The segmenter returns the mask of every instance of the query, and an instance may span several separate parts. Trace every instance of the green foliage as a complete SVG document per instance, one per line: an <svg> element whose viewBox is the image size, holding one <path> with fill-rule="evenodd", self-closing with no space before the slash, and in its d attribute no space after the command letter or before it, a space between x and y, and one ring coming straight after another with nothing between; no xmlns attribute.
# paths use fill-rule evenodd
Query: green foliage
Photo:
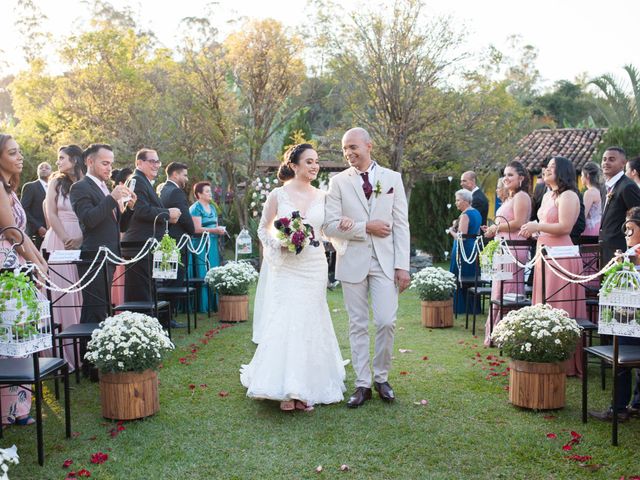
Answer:
<svg viewBox="0 0 640 480"><path fill-rule="evenodd" d="M13 332L17 339L27 338L38 333L38 325L40 318L40 309L35 287L31 279L25 274L21 272L16 274L12 271L0 272L0 313L6 312L11 308L15 309L18 313L13 325Z"/></svg>
<svg viewBox="0 0 640 480"><path fill-rule="evenodd" d="M606 121L596 110L594 106L595 97L585 90L584 86L566 80L562 80L555 83L554 90L537 97L533 100L532 107L536 115L545 116L550 116L554 121L556 127L569 128L594 128L598 125L606 125Z"/></svg>
<svg viewBox="0 0 640 480"><path fill-rule="evenodd" d="M594 85L602 96L593 102L604 117L610 127L626 127L636 123L640 122L640 73L635 66L628 64L623 67L628 77L628 84L611 74L605 74L591 80L589 84Z"/></svg>
<svg viewBox="0 0 640 480"><path fill-rule="evenodd" d="M452 238L444 231L450 227L453 219L457 218L459 214L454 205L454 193L459 187L456 177L450 183L447 178L434 178L418 182L412 190L409 207L409 220L411 227L412 242L418 248L433 255L435 261L439 261L445 258L444 251L452 252ZM451 208L447 209L447 204L451 204Z"/></svg>
<svg viewBox="0 0 640 480"><path fill-rule="evenodd" d="M170 269L170 260L173 255L176 254L178 255L178 264L183 265L181 259L180 252L177 246L176 240L167 233L165 233L158 244L154 250L154 253L158 252L162 252L162 259L160 263L160 268L165 271Z"/></svg>
<svg viewBox="0 0 640 480"><path fill-rule="evenodd" d="M636 123L631 125L623 127L613 127L608 129L602 137L602 141L594 154L594 158L597 162L601 158L606 148L610 146L617 146L621 147L625 150L628 160L640 154L640 123Z"/></svg>

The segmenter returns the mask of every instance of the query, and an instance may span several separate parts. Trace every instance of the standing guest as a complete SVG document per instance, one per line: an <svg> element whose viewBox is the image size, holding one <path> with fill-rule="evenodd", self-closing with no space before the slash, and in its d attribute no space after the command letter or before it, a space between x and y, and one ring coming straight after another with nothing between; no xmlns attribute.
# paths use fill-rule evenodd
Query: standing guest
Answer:
<svg viewBox="0 0 640 480"><path fill-rule="evenodd" d="M504 186L504 177L500 177L497 181L496 192L496 198L500 201L500 205L496 209L496 216L500 207L509 197L509 193L508 189Z"/></svg>
<svg viewBox="0 0 640 480"><path fill-rule="evenodd" d="M484 193L477 185L477 176L475 172L471 171L468 171L462 174L460 184L462 188L472 192L472 199L471 206L479 212L481 216L482 225L486 225L488 215L489 201Z"/></svg>
<svg viewBox="0 0 640 480"><path fill-rule="evenodd" d="M602 246L603 265L609 262L617 249L624 250L626 244L622 229L627 211L634 206L640 206L640 188L629 178L624 175L626 160L625 152L621 147L611 146L604 152L601 165L604 176L606 180L605 185L607 191L602 215L599 239Z"/></svg>
<svg viewBox="0 0 640 480"><path fill-rule="evenodd" d="M530 218L530 213L532 206L531 198L528 193L529 181L529 176L523 165L516 160L507 165L504 171L503 184L508 196L503 202L496 215L495 224L489 227L483 227L485 237L509 240L526 240L520 233L520 229ZM492 282L491 300L499 300L501 283L503 295L507 293L524 294L524 268L519 267L515 264L505 265L505 270L514 272L514 278L506 282L498 280ZM488 317L485 328L485 338L484 343L487 347L491 344L490 334L501 319L500 310L497 305L492 305L493 314ZM526 264L528 257L529 247L512 248L516 258L520 264ZM493 325L490 324L493 317Z"/></svg>
<svg viewBox="0 0 640 480"><path fill-rule="evenodd" d="M194 262L196 277L203 278L208 269L219 265L220 261L218 245L218 236L225 234L226 230L218 225L218 218L216 210L212 203L212 195L211 186L209 182L204 181L196 183L193 187L193 194L196 201L188 208L193 220L195 235L201 235L205 232L210 233L210 243L208 255L206 251L199 254ZM199 297L200 299L199 311L206 312L209 304L209 290L204 284ZM215 309L215 296L212 303ZM197 246L196 241L193 246Z"/></svg>
<svg viewBox="0 0 640 480"><path fill-rule="evenodd" d="M471 257L476 242L475 238L463 239L462 244L464 249L464 257L460 251L458 253L459 243L457 239L459 234L476 235L480 234L481 220L481 216L477 209L472 207L472 195L469 190L464 188L455 192L455 205L461 213L459 217L448 231L454 240L451 257L450 270L454 274L463 278L475 278L476 274L476 262L468 263L464 261L465 257ZM466 289L458 289L455 300L456 309L456 313L464 313L466 310L465 305L466 293ZM470 306L473 310L469 313L473 312L474 306Z"/></svg>
<svg viewBox="0 0 640 480"><path fill-rule="evenodd" d="M144 148L137 152L135 161L136 168L131 178L136 180L134 192L138 198L134 209L127 208L123 216L127 218L128 228L124 229L123 242L137 242L142 243L153 237L160 239L164 233L164 221L168 221L173 224L177 222L181 211L176 207L164 208L151 182L156 180L161 164L157 152L151 149ZM125 302L138 301L151 302L149 287L151 276L148 259L143 258L128 269L125 278Z"/></svg>
<svg viewBox="0 0 640 480"><path fill-rule="evenodd" d="M189 206L186 194L184 190L188 181L188 169L186 164L177 162L172 162L167 165L166 170L167 180L160 194L160 200L165 208L169 208L174 207L179 209L181 213L177 222L169 226L169 235L178 242L184 233L189 236L194 235L195 231L194 223L189 210ZM187 263L186 258L188 251L185 245L181 253L182 259L182 265L179 265L177 279L166 283L169 285L174 286L184 286L184 267Z"/></svg>
<svg viewBox="0 0 640 480"><path fill-rule="evenodd" d="M602 195L604 190L602 172L599 166L593 162L588 162L583 167L581 175L582 181L587 188L583 195L583 200L585 212L585 221L586 225L583 234L585 236L598 236L600 228L602 213Z"/></svg>
<svg viewBox="0 0 640 480"><path fill-rule="evenodd" d="M53 174L48 184L45 213L49 227L42 243L42 249L50 253L57 250L78 250L82 244L82 232L76 215L71 205L69 194L72 185L84 177L85 172L82 149L76 145L70 145L59 148L57 163L58 171ZM72 325L80 322L82 299L81 292L76 292L63 294L52 291L53 317L54 321L62 326L63 330ZM59 287L66 287L78 281L77 265L63 264L52 266L50 273L52 279ZM72 370L80 366L75 365L73 345L66 345L64 351L64 356Z"/></svg>
<svg viewBox="0 0 640 480"><path fill-rule="evenodd" d="M618 421L626 421L630 418L631 414L637 414L640 409L640 401L636 395L631 399L632 379L631 369L618 366L615 380L616 393L613 404L608 410L602 411L589 411L589 415L603 421L612 421L614 408L617 411ZM626 213L625 227L626 247L633 248L640 244L640 207L634 207ZM640 345L640 338L636 337L619 336L618 341L619 345ZM640 270L640 249L636 249L635 251L631 250L631 254L637 270ZM636 377L636 384L640 378ZM637 392L638 386L635 387Z"/></svg>
<svg viewBox="0 0 640 480"><path fill-rule="evenodd" d="M549 158L543 160L541 164L541 169L537 177L537 179L532 195L532 204L531 221L536 221L538 217L537 218L537 213L541 205L544 196L550 189L545 182L544 178L545 178L544 174L549 162Z"/></svg>
<svg viewBox="0 0 640 480"><path fill-rule="evenodd" d="M47 231L44 210L44 203L48 184L48 180L52 172L51 166L47 162L43 162L38 165L37 169L38 179L34 181L25 183L22 189L21 198L21 203L27 215L27 234L34 239L37 248L39 248Z"/></svg>
<svg viewBox="0 0 640 480"><path fill-rule="evenodd" d="M38 266L43 272L47 272L47 265L35 246L26 234L27 216L15 193L19 185L19 179L23 166L23 158L19 146L12 136L0 133L0 229L7 227L16 227L22 231L23 235L13 229L6 230L0 237L0 247L13 250L13 246L23 240L22 245L15 247L18 263L31 262ZM25 426L36 422L29 414L31 406L31 390L20 386L1 386L0 390L2 411L1 415L0 428L5 424L11 424ZM15 265L7 255L0 255L0 267L11 268Z"/></svg>
<svg viewBox="0 0 640 480"><path fill-rule="evenodd" d="M570 234L580 212L580 201L578 196L575 170L572 163L564 157L553 157L545 171L545 181L552 190L544 195L538 214L539 222L528 222L522 226L520 234L526 238L538 233L538 250L543 246L553 247L573 245ZM535 265L532 304L543 303L544 299L553 307L563 309L574 319L587 319L585 296L581 285L567 282L552 272L550 267L545 267L545 291L542 290L542 270L545 260L539 259ZM582 345L578 345L575 355L567 361L567 375L582 375ZM556 260L564 269L575 274L581 274L583 267L581 257L561 258Z"/></svg>
<svg viewBox="0 0 640 480"><path fill-rule="evenodd" d="M628 161L626 165L626 169L625 172L627 177L628 177L636 183L636 185L640 186L640 156ZM606 190L605 193L606 196Z"/></svg>
<svg viewBox="0 0 640 480"><path fill-rule="evenodd" d="M115 254L120 256L120 238L118 225L121 216L119 202L126 197L131 197L127 208L133 208L137 197L124 185L116 186L110 193L106 184L110 178L114 156L111 146L106 144L92 144L83 153L83 158L87 168L87 175L71 186L70 195L71 204L80 224L83 236L81 250L85 252L96 252L101 246L105 246ZM98 323L104 320L108 313L108 304L103 300L108 298L104 280L104 272L100 271L92 282L82 290L83 300L81 323ZM113 276L113 264L106 263L107 284L111 284ZM82 276L88 269L89 265L79 265L79 272ZM95 272L93 270L87 278L91 278Z"/></svg>
<svg viewBox="0 0 640 480"><path fill-rule="evenodd" d="M113 282L111 288L111 303L114 305L119 305L124 303L124 299L125 265L116 265L113 278ZM134 171L130 168L126 167L125 168L112 170L111 177L114 186L125 185L128 179ZM123 198L119 202L120 211L123 212L124 208ZM122 238L123 233L120 233L120 237Z"/></svg>

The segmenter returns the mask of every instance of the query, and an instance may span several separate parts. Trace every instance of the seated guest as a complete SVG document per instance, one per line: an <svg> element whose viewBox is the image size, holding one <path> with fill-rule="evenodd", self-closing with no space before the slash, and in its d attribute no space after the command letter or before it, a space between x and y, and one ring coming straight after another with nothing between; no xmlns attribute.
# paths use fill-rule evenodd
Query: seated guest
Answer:
<svg viewBox="0 0 640 480"><path fill-rule="evenodd" d="M169 226L169 235L178 242L184 233L189 236L194 235L195 231L194 222L189 210L187 196L184 190L188 181L188 171L186 163L172 162L167 165L166 170L167 181L165 183L160 195L160 200L165 208L178 208L181 212L178 221ZM184 266L186 263L187 247L182 249L182 265L179 265L177 279L166 283L171 286L182 286L184 283Z"/></svg>
<svg viewBox="0 0 640 480"><path fill-rule="evenodd" d="M520 234L526 238L538 234L538 250L543 246L553 247L573 245L570 234L579 215L580 209L580 201L578 196L575 170L572 163L564 157L553 157L545 170L545 182L552 190L544 195L538 214L539 222L529 222L522 225ZM545 291L542 290L542 276L543 260L539 259L535 265L532 304L543 303L543 299L555 308L563 309L574 319L587 319L585 293L582 286L574 283L569 283L553 273L548 266L545 271ZM567 361L567 375L582 375L582 345L579 344L573 357ZM576 274L582 273L583 265L580 257L560 258L555 261L566 270Z"/></svg>
<svg viewBox="0 0 640 480"><path fill-rule="evenodd" d="M180 215L180 210L176 208L164 208L151 183L156 180L161 164L156 150L144 148L137 152L135 161L136 168L131 178L136 180L134 190L137 197L135 209L127 208L123 215L127 222L126 228L120 228L124 233L122 242L136 242L141 244L153 237L160 239L164 233L164 222L176 223ZM151 279L151 274L148 261L144 258L128 268L125 277L125 302L137 301L146 302L151 302L149 286Z"/></svg>
<svg viewBox="0 0 640 480"><path fill-rule="evenodd" d="M7 227L17 227L23 234L13 229L5 230L0 237L0 248L15 251L15 256L0 255L0 268L12 268L19 263L31 262L38 266L43 272L47 272L47 265L35 246L26 234L27 216L15 193L19 186L20 174L23 168L23 158L18 144L10 135L0 134L0 229ZM10 386L2 385L0 389L1 401L1 429L6 424L10 424L23 426L35 423L34 419L29 415L32 401L30 389L19 386ZM21 246L12 247L22 241Z"/></svg>
<svg viewBox="0 0 640 480"><path fill-rule="evenodd" d="M125 269L124 265L116 265L113 278L113 282L111 288L111 303L114 305L119 305L124 303L124 295ZM129 178L134 171L130 168L126 167L121 169L115 169L112 171L111 178L114 186L125 185ZM119 203L120 212L123 212L124 208L123 199ZM120 237L122 238L123 233L120 233Z"/></svg>
<svg viewBox="0 0 640 480"><path fill-rule="evenodd" d="M43 162L38 165L37 169L38 179L34 181L25 183L22 189L21 199L21 203L27 215L27 234L34 239L37 248L39 248L46 233L47 227L43 208L48 184L48 180L51 174L52 169L48 162Z"/></svg>
<svg viewBox="0 0 640 480"><path fill-rule="evenodd" d="M217 212L212 202L212 194L211 187L209 182L197 182L193 188L193 192L196 202L192 204L189 210L193 220L196 235L200 235L207 231L210 235L210 243L207 263L207 251L198 255L194 263L195 267L195 275L200 278L204 277L208 269L220 265L220 260L218 246L218 236L225 234L226 230L218 226L218 219ZM200 300L199 311L207 311L207 307L209 303L208 293L208 289L203 285ZM197 246L198 242L194 241L194 246Z"/></svg>
<svg viewBox="0 0 640 480"><path fill-rule="evenodd" d="M77 217L72 208L69 193L72 185L84 177L85 169L82 157L83 153L82 149L76 145L69 145L59 148L57 163L58 171L51 176L48 186L45 202L46 206L45 213L49 227L42 243L42 249L50 253L59 250L75 250L80 249L82 242L82 233ZM69 326L80 322L82 299L81 292L63 293L51 291L53 317L54 321L62 326L63 330ZM50 273L53 282L61 287L67 287L78 281L78 266L70 264L52 265ZM64 347L64 356L73 371L76 367L74 357L74 350L72 344Z"/></svg>
<svg viewBox="0 0 640 480"><path fill-rule="evenodd" d="M471 191L463 188L455 193L455 205L461 213L457 221L457 226L453 225L449 230L449 234L454 238L454 242L450 267L450 271L458 277L460 272L462 277L473 278L476 274L476 262L469 263L465 262L462 254L458 252L458 247L459 243L457 239L458 234L478 235L480 231L481 221L481 216L479 212L471 206L472 198ZM465 313L465 293L460 289L457 294L456 302L456 313ZM466 257L470 257L474 248L475 238L463 239L463 246ZM458 263L460 263L461 271L459 272Z"/></svg>
<svg viewBox="0 0 640 480"><path fill-rule="evenodd" d="M521 226L529 221L532 204L531 198L528 193L529 176L523 165L516 160L507 165L504 171L503 184L508 193L508 197L504 201L497 213L494 225L482 228L487 239L496 238L510 240L526 240L519 233ZM515 264L505 265L504 269L515 273L515 277L507 281L496 280L492 282L491 300L499 300L501 285L503 295L507 293L524 294L524 269ZM500 308L496 305L492 305L493 313L486 320L484 345L491 345L490 334L500 320ZM525 264L528 259L529 247L520 247L510 249L520 264ZM493 317L493 325L489 324Z"/></svg>
<svg viewBox="0 0 640 480"><path fill-rule="evenodd" d="M619 421L627 421L632 413L637 414L640 409L640 401L637 396L631 399L632 377L631 369L622 367L618 367L617 374L615 379L616 385L616 394L613 405L607 410L602 412L596 411L589 411L590 416L605 421L612 421L613 409L617 411ZM625 224L625 229L626 245L631 248L640 245L640 207L633 207L627 212ZM640 338L636 337L619 336L618 341L620 345L640 345ZM636 248L633 253L632 260L636 265L636 269L640 269L640 248ZM638 382L638 376L635 381Z"/></svg>

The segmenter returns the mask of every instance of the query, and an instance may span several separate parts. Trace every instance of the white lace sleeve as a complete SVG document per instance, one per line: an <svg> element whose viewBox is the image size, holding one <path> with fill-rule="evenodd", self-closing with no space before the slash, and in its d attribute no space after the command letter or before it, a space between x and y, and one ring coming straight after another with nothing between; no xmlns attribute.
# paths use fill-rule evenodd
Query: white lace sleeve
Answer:
<svg viewBox="0 0 640 480"><path fill-rule="evenodd" d="M277 266L282 264L284 257L280 243L275 236L273 223L277 215L278 203L278 188L275 188L268 196L264 205L257 233L260 240L263 246L263 251L264 259L272 266Z"/></svg>

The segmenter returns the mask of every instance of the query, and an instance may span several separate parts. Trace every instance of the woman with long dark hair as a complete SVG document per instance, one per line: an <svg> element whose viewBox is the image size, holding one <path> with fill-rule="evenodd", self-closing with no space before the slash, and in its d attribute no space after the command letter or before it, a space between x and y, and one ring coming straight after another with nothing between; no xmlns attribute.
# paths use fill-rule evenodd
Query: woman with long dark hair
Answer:
<svg viewBox="0 0 640 480"><path fill-rule="evenodd" d="M552 189L544 195L538 214L539 221L529 222L523 225L520 233L525 237L538 234L538 252L542 246L552 247L573 245L570 235L580 211L580 202L577 191L575 168L569 160L563 157L553 157L544 172L545 183ZM547 267L545 271L545 292L542 288L542 277L543 259L539 259L535 265L532 304L542 303L545 299L552 307L563 309L574 319L587 319L585 296L582 286L567 282L555 274L552 268ZM582 375L582 349L579 345L574 356L567 361L567 375ZM582 273L583 267L581 257L556 259L556 262L568 271L578 274Z"/></svg>
<svg viewBox="0 0 640 480"><path fill-rule="evenodd" d="M599 232L602 215L602 199L605 193L604 181L600 167L595 162L588 162L583 166L581 175L582 181L586 188L583 197L583 201L585 209L585 218L586 224L585 229L582 234L584 236L598 236Z"/></svg>

